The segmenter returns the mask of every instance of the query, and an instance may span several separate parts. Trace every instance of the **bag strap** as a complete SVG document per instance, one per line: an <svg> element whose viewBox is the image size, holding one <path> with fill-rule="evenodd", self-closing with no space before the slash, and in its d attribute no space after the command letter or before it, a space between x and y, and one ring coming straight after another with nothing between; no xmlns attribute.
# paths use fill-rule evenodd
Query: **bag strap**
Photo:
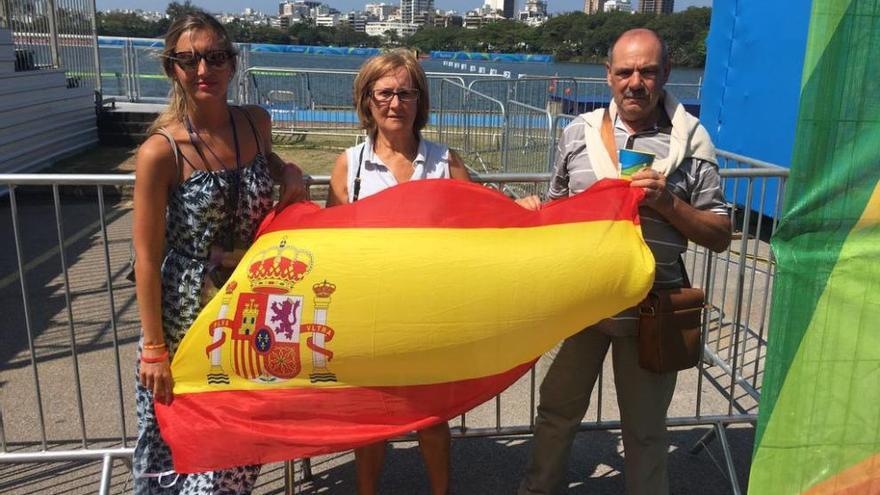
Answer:
<svg viewBox="0 0 880 495"><path fill-rule="evenodd" d="M165 127L160 127L154 131L154 134L158 134L163 136L168 141L173 153L177 170L178 183L182 181L183 173L183 167L181 163L181 157L189 164L189 162L179 149L179 148L172 134Z"/></svg>
<svg viewBox="0 0 880 495"><path fill-rule="evenodd" d="M361 171L363 163L363 159L364 151L368 143L364 143L364 144L361 148L358 161L358 167L356 172L356 176L353 182L353 197L352 202L356 202L359 197L361 181Z"/></svg>
<svg viewBox="0 0 880 495"><path fill-rule="evenodd" d="M684 287L688 288L692 287L682 256L679 256L678 259L681 270L684 283Z"/></svg>
<svg viewBox="0 0 880 495"><path fill-rule="evenodd" d="M600 131L602 141L615 168L619 170L619 164L618 153L615 139L610 117L609 111L606 107L603 114L602 125Z"/></svg>

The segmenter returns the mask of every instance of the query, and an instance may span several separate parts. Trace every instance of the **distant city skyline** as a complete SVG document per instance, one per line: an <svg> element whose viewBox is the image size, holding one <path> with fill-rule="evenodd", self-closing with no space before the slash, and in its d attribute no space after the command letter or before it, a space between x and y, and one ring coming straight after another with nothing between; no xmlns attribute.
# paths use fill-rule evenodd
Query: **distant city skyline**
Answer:
<svg viewBox="0 0 880 495"><path fill-rule="evenodd" d="M249 7L264 14L277 15L279 2L274 0L193 0L192 3L213 12L240 12ZM169 1L164 0L97 0L97 10L126 9L140 9L150 11L159 10L163 12ZM435 8L443 10L454 10L461 12L479 8L486 0L434 0ZM552 14L574 11L581 11L584 4L583 0L548 0L548 11ZM366 3L379 3L383 1L345 0L320 0L324 3L341 11L362 10ZM675 0L675 11L681 11L693 6L703 7L712 5L712 0ZM516 11L523 8L526 0L516 0ZM383 0L387 3L399 5L399 0ZM632 0L633 8L637 8L640 0Z"/></svg>

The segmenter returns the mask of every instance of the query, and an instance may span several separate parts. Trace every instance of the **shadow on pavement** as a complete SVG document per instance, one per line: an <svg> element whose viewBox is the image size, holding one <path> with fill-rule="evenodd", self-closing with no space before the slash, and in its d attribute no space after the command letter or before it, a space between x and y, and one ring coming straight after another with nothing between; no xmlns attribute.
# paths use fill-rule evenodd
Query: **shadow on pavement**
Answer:
<svg viewBox="0 0 880 495"><path fill-rule="evenodd" d="M530 451L530 436L504 439L470 438L454 440L452 450L452 494L515 494L523 475ZM568 471L568 494L625 494L622 450L619 431L591 431L578 434L573 445ZM710 442L702 452L692 455L689 450L710 428L670 429L671 449L669 460L670 486L672 494L723 494L732 492L726 473L723 454L718 441ZM405 442L388 447L385 470L382 475L380 493L390 495L430 495L424 467L415 442ZM347 462L339 464L325 458L313 460L314 480L299 487L302 494L355 494L354 465L350 455ZM727 431L740 489L745 491L755 430L750 427L731 427Z"/></svg>

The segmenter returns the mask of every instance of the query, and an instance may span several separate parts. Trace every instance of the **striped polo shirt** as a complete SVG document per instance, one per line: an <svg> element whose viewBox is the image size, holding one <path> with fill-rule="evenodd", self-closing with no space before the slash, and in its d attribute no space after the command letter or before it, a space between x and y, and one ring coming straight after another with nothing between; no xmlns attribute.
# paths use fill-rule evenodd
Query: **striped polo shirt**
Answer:
<svg viewBox="0 0 880 495"><path fill-rule="evenodd" d="M575 195L589 187L598 180L586 151L585 138L585 119L579 115L566 127L557 146L553 175L548 193L549 199L557 199ZM685 285L679 261L680 257L687 247L688 239L652 208L642 206L639 210L643 235L656 260L656 273L653 289L679 288ZM697 209L711 211L721 215L727 215L718 167L710 162L694 159L686 159L667 179L667 188L670 192ZM654 153L657 160L668 156L671 128L669 117L663 112L658 122L653 128L632 133L618 117L615 121L615 139L618 147ZM613 318L618 323L608 333L616 335L637 335L637 311L632 307Z"/></svg>

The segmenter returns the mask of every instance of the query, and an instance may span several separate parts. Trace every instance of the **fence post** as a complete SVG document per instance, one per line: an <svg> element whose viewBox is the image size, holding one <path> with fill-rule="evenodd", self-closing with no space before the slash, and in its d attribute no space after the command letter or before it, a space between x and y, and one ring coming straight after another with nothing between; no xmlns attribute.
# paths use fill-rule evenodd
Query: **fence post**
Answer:
<svg viewBox="0 0 880 495"><path fill-rule="evenodd" d="M443 126L444 114L443 110L444 108L443 103L444 85L445 79L440 79L437 117L438 141L444 142L443 135Z"/></svg>
<svg viewBox="0 0 880 495"><path fill-rule="evenodd" d="M501 148L501 156L502 170L506 173L508 170L508 164L507 164L509 152L508 148L509 136L509 121L506 107L502 105L502 125Z"/></svg>
<svg viewBox="0 0 880 495"><path fill-rule="evenodd" d="M3 14L4 26L1 26L14 32L12 21L12 10L10 5L9 0L2 0Z"/></svg>
<svg viewBox="0 0 880 495"><path fill-rule="evenodd" d="M102 89L101 68L96 19L96 0L92 0L88 5L90 9L91 26L92 30L93 52L95 67L95 90L99 96L99 101L102 101Z"/></svg>
<svg viewBox="0 0 880 495"><path fill-rule="evenodd" d="M57 13L55 0L47 0L47 4L48 8L47 17L49 25L49 42L53 68L61 68L61 60L58 43L57 20Z"/></svg>
<svg viewBox="0 0 880 495"><path fill-rule="evenodd" d="M548 171L552 173L555 163L555 145L558 129L559 115L551 117L551 122L548 139L547 160L546 159ZM548 192L549 190L549 184L548 186Z"/></svg>
<svg viewBox="0 0 880 495"><path fill-rule="evenodd" d="M245 103L244 99L245 97L242 90L242 80L247 78L247 72L250 67L250 43L242 43L238 45L240 55L238 64L232 85L235 88L239 89L233 93L233 102L238 105Z"/></svg>
<svg viewBox="0 0 880 495"><path fill-rule="evenodd" d="M124 82L124 87L125 95L131 103L133 100L131 78L131 61L129 55L131 40L127 38L123 40L122 49L122 78Z"/></svg>

